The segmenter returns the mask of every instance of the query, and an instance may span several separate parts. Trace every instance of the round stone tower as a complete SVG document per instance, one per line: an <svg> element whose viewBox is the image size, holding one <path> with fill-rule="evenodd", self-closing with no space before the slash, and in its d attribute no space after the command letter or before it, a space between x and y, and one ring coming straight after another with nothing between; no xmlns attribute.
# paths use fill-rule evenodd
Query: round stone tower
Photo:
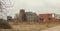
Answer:
<svg viewBox="0 0 60 31"><path fill-rule="evenodd" d="M19 16L19 21L22 22L26 20L25 10L24 9L20 9Z"/></svg>

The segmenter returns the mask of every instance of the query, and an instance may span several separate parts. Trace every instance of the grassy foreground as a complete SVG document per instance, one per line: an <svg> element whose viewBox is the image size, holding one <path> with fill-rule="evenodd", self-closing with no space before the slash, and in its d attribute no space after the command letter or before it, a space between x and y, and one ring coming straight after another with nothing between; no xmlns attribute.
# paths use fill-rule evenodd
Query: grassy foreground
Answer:
<svg viewBox="0 0 60 31"><path fill-rule="evenodd" d="M41 24L37 23L29 23L31 24L25 23L9 23L12 25L13 29L25 30L42 30L53 27L58 26L60 25L59 23L48 23L50 24L46 23L39 23Z"/></svg>

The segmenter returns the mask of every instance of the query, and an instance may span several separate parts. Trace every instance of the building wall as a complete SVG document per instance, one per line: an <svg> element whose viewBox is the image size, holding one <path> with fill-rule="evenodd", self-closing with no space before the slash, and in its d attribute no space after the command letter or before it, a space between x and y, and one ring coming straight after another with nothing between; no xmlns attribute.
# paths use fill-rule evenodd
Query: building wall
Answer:
<svg viewBox="0 0 60 31"><path fill-rule="evenodd" d="M39 14L39 22L55 22L55 17L51 16L54 14Z"/></svg>
<svg viewBox="0 0 60 31"><path fill-rule="evenodd" d="M60 19L60 14L55 14L55 18L58 19Z"/></svg>
<svg viewBox="0 0 60 31"><path fill-rule="evenodd" d="M27 22L37 22L38 19L37 14L30 12L26 12Z"/></svg>
<svg viewBox="0 0 60 31"><path fill-rule="evenodd" d="M60 14L55 14L55 18L58 23L60 20Z"/></svg>

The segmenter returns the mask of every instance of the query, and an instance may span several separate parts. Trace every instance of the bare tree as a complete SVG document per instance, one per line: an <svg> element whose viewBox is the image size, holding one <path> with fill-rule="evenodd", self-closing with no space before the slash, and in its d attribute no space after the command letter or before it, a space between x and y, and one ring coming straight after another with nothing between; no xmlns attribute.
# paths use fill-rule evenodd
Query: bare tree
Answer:
<svg viewBox="0 0 60 31"><path fill-rule="evenodd" d="M8 12L7 8L12 7L11 2L10 0L0 0L0 19L7 19L7 14Z"/></svg>
<svg viewBox="0 0 60 31"><path fill-rule="evenodd" d="M10 4L12 3L8 4L8 1L10 2L10 0L4 0L0 0L0 29L11 29L12 27L10 25L5 19L7 19L7 12L8 14L7 8L11 7ZM7 1L7 2L6 3L6 1Z"/></svg>

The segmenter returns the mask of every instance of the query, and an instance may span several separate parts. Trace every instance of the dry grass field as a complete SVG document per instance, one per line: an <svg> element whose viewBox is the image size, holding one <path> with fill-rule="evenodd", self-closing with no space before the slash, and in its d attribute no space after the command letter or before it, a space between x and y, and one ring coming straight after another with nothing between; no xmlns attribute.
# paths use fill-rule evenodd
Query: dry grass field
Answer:
<svg viewBox="0 0 60 31"><path fill-rule="evenodd" d="M38 31L42 30L53 27L58 26L60 25L59 23L48 23L50 24L46 23L42 23L38 24L40 23L34 23L36 24L32 23L31 24L25 23L9 23L12 25L13 29L21 30L28 31L26 30L33 31Z"/></svg>
<svg viewBox="0 0 60 31"><path fill-rule="evenodd" d="M12 27L14 29L0 29L0 31L40 31L46 29L53 27L58 26L60 25L59 23L48 23L50 24L46 23L39 23L41 24L37 23L29 23L31 24L25 23L17 23L9 22L9 23Z"/></svg>

